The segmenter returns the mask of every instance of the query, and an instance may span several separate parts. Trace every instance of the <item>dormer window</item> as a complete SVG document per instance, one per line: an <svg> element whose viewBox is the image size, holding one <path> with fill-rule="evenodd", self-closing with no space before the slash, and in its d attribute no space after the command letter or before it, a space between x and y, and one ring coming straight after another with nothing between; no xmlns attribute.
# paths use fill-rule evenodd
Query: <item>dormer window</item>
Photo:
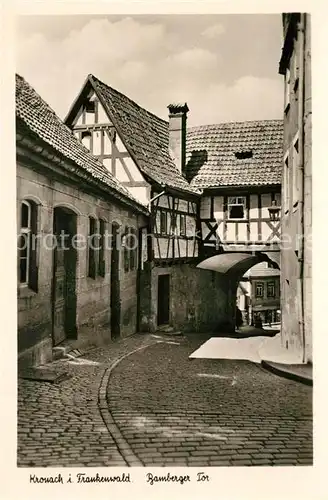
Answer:
<svg viewBox="0 0 328 500"><path fill-rule="evenodd" d="M244 150L246 151L241 151L235 152L235 156L236 158L241 160L246 159L252 158L253 157L253 153L252 150Z"/></svg>

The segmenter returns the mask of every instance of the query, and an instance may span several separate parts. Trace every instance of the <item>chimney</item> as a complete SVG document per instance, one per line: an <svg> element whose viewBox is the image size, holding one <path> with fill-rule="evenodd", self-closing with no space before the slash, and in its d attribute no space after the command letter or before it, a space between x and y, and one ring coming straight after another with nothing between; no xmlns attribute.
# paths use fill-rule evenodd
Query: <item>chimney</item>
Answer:
<svg viewBox="0 0 328 500"><path fill-rule="evenodd" d="M169 148L170 154L174 162L180 173L184 173L184 171L186 160L186 133L187 113L189 109L186 102L185 104L171 104L168 106L169 112Z"/></svg>

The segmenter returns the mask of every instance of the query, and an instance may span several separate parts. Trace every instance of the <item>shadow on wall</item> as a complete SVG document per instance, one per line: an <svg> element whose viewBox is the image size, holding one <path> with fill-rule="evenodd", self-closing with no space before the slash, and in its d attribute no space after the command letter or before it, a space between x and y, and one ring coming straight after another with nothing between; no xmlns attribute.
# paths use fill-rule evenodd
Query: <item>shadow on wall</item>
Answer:
<svg viewBox="0 0 328 500"><path fill-rule="evenodd" d="M196 150L192 151L191 156L185 167L184 172L186 178L188 182L191 182L192 180L198 173L204 164L207 162L208 158L208 154L207 150Z"/></svg>

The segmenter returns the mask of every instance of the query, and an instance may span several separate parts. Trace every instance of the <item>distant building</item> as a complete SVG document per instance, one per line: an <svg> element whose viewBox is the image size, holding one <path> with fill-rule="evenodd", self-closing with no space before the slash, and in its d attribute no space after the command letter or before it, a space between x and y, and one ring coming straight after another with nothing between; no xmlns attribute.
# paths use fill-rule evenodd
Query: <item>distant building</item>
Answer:
<svg viewBox="0 0 328 500"><path fill-rule="evenodd" d="M270 268L267 263L260 263L252 268L249 272L249 278L251 291L250 308L250 316L252 324L255 324L256 317L260 317L263 324L279 323L280 319L280 273L278 269Z"/></svg>
<svg viewBox="0 0 328 500"><path fill-rule="evenodd" d="M311 157L312 145L311 125L312 119L311 88L311 30L309 14L289 13L283 15L283 25L284 43L278 71L284 76L285 83L284 118L284 147L282 209L281 219L282 223L281 268L282 318L282 338L283 346L299 355L304 362L312 361L312 254L311 250L312 234L312 161Z"/></svg>
<svg viewBox="0 0 328 500"><path fill-rule="evenodd" d="M248 271L244 275L239 283L237 290L237 307L241 310L245 324L254 325L256 317L260 318L263 325L276 323L280 323L280 273L279 269L273 268L265 261L254 266Z"/></svg>

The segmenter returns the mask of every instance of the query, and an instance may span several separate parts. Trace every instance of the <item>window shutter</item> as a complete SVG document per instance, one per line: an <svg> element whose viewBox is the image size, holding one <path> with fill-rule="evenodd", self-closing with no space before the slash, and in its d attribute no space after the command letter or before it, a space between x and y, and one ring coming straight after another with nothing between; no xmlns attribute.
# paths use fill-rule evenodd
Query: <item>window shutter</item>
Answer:
<svg viewBox="0 0 328 500"><path fill-rule="evenodd" d="M134 246L133 248L134 242L134 229L132 228L130 228L128 239L129 249L129 268L130 270L134 270L135 266L134 265Z"/></svg>
<svg viewBox="0 0 328 500"><path fill-rule="evenodd" d="M106 272L105 265L105 248L104 250L105 240L104 238L105 234L105 228L106 226L105 221L100 219L99 224L99 255L98 272L101 277L104 277Z"/></svg>
<svg viewBox="0 0 328 500"><path fill-rule="evenodd" d="M31 203L31 218L30 251L30 261L29 266L30 264L29 279L29 286L34 292L38 292L38 277L37 254L37 237L36 239L37 231L37 206L33 203Z"/></svg>
<svg viewBox="0 0 328 500"><path fill-rule="evenodd" d="M129 228L127 227L125 228L124 237L124 268L125 272L128 272L130 267L129 256L129 248L128 250L129 243L128 238L129 232Z"/></svg>
<svg viewBox="0 0 328 500"><path fill-rule="evenodd" d="M95 279L96 275L96 268L95 251L94 246L96 242L95 241L95 237L94 237L96 230L96 222L94 218L90 217L89 220L89 231L88 252L88 276L94 279Z"/></svg>

